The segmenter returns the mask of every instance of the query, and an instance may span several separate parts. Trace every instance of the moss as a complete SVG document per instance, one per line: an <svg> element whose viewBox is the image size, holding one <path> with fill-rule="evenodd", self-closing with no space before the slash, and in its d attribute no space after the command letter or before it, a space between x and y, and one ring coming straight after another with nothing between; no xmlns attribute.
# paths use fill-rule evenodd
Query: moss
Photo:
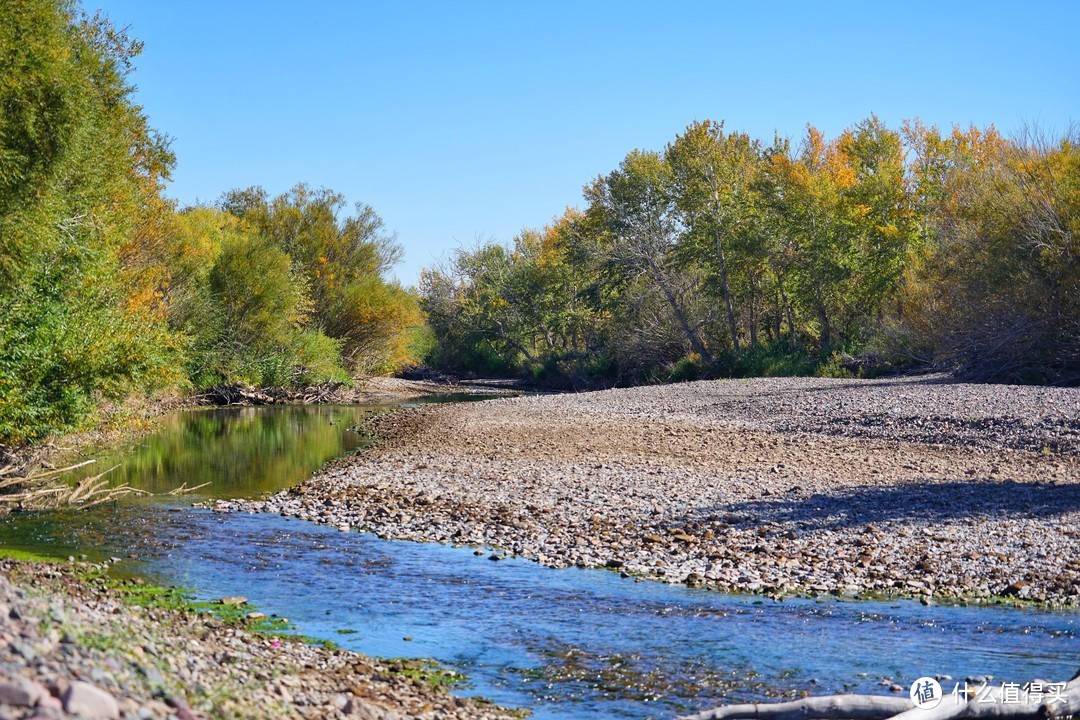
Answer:
<svg viewBox="0 0 1080 720"><path fill-rule="evenodd" d="M226 625L241 627L250 632L262 635L273 635L287 639L293 639L332 649L336 647L333 642L305 636L287 634L295 628L287 619L274 616L264 616L248 617L256 612L256 607L247 603L239 605L226 604L216 601L197 600L194 591L184 587L166 587L147 582L141 578L131 578L117 577L110 574L107 566L91 565L76 573L85 581L108 589L112 595L125 604L146 608L212 615Z"/></svg>
<svg viewBox="0 0 1080 720"><path fill-rule="evenodd" d="M33 562L50 563L56 563L63 562L66 558L41 555L36 553L21 550L4 548L0 548L0 559L6 559Z"/></svg>
<svg viewBox="0 0 1080 720"><path fill-rule="evenodd" d="M410 679L419 681L431 687L451 688L461 686L467 683L466 675L446 667L434 660L428 659L392 658L384 661L393 674Z"/></svg>

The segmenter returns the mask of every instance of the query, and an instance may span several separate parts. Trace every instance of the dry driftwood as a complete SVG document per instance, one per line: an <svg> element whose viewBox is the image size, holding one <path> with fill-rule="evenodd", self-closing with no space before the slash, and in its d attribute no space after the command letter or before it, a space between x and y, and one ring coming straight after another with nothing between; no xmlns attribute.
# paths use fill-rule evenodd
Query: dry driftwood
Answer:
<svg viewBox="0 0 1080 720"><path fill-rule="evenodd" d="M87 508L131 494L147 494L126 484L110 488L103 477L120 466L115 466L101 473L84 478L74 485L52 482L58 475L92 464L95 460L88 460L71 466L25 476L8 477L0 482L0 489L10 492L0 493L0 512L9 512L13 510L35 510L50 509L68 506ZM14 492L10 490L17 487L21 490Z"/></svg>
<svg viewBox="0 0 1080 720"><path fill-rule="evenodd" d="M947 692L935 708L919 708L907 697L863 695L841 695L810 697L794 701L774 703L756 703L722 706L684 717L680 720L960 720L975 719L1042 720L1080 715L1080 672L1069 681L1055 684L1040 680L1031 681L1026 692L1015 685L968 687L967 693L951 694ZM1035 688L1042 688L1042 692L1035 692Z"/></svg>
<svg viewBox="0 0 1080 720"><path fill-rule="evenodd" d="M166 493L171 496L177 497L194 492L202 488L212 484L210 481L188 488L186 481L180 486Z"/></svg>
<svg viewBox="0 0 1080 720"><path fill-rule="evenodd" d="M19 485L29 485L34 484L42 480L80 468L95 462L95 460L88 460L73 465L40 473L24 476L12 476L0 481L0 490Z"/></svg>
<svg viewBox="0 0 1080 720"><path fill-rule="evenodd" d="M221 405L267 405L293 403L316 404L324 404L339 401L344 383L328 382L317 385L296 389L277 387L260 388L238 385L223 385L215 387L197 398L200 404Z"/></svg>
<svg viewBox="0 0 1080 720"><path fill-rule="evenodd" d="M911 700L906 697L859 695L836 695L811 697L794 701L774 703L752 703L723 706L689 716L683 720L811 720L882 720L899 714L913 707Z"/></svg>

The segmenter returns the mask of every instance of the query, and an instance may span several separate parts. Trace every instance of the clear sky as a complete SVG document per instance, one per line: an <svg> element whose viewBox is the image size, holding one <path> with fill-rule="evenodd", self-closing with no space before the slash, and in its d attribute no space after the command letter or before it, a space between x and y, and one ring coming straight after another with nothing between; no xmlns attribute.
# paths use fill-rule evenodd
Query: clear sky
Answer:
<svg viewBox="0 0 1080 720"><path fill-rule="evenodd" d="M613 168L633 148L661 149L693 119L725 119L729 127L769 141L775 131L796 139L810 122L831 136L874 112L891 126L916 115L931 124L995 124L1006 134L1028 120L1058 132L1080 116L1080 1L792 2L513 2L411 2L82 0L88 10L100 9L146 44L133 81L153 126L171 136L178 161L169 193L183 204L216 200L225 190L259 184L275 195L301 181L335 190L375 208L406 250L395 274L407 284L452 248L484 238L508 242L524 227L541 227L566 207L580 204L582 185Z"/></svg>

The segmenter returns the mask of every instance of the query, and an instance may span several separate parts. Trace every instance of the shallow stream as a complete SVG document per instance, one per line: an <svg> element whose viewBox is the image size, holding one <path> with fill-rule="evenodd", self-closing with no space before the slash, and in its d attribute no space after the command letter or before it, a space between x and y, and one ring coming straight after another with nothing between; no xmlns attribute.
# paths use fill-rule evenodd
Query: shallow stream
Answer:
<svg viewBox="0 0 1080 720"><path fill-rule="evenodd" d="M377 408L289 406L182 412L165 419L159 432L127 452L98 460L94 472L122 463L111 477L157 494L82 513L25 514L0 518L0 546L47 554L126 558L121 565L165 583L187 586L206 599L242 593L263 612L287 617L301 633L373 655L429 657L462 671L470 680L458 693L485 696L501 704L530 708L536 718L661 718L727 701L838 691L889 692L882 682L907 685L922 675L947 675L946 692L967 675L992 674L997 680L1065 679L1080 665L1080 613L998 607L924 606L915 601L771 600L626 579L606 570L550 570L521 559L492 562L469 548L391 541L271 515L221 514L190 507L193 499L258 496L299 482L328 460L363 447L364 439L351 429ZM189 487L211 482L193 495L174 497L163 493L185 484Z"/></svg>

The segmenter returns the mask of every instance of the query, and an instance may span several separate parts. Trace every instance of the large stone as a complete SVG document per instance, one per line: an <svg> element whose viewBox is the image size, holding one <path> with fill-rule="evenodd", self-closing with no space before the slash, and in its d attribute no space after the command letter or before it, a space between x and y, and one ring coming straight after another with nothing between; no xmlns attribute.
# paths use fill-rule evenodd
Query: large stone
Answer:
<svg viewBox="0 0 1080 720"><path fill-rule="evenodd" d="M383 714L383 708L374 704L358 698L349 698L342 709L342 713L349 717L356 718L359 720L382 720Z"/></svg>
<svg viewBox="0 0 1080 720"><path fill-rule="evenodd" d="M1005 588L1002 595L1011 596L1025 597L1031 593L1030 586L1028 582L1024 580L1017 580Z"/></svg>
<svg viewBox="0 0 1080 720"><path fill-rule="evenodd" d="M118 720L120 714L117 702L110 694L88 683L80 681L72 681L62 696L63 706L67 713L84 717L106 720Z"/></svg>
<svg viewBox="0 0 1080 720"><path fill-rule="evenodd" d="M30 681L22 679L0 681L0 704L18 707L34 707L43 695L48 695L44 688Z"/></svg>

